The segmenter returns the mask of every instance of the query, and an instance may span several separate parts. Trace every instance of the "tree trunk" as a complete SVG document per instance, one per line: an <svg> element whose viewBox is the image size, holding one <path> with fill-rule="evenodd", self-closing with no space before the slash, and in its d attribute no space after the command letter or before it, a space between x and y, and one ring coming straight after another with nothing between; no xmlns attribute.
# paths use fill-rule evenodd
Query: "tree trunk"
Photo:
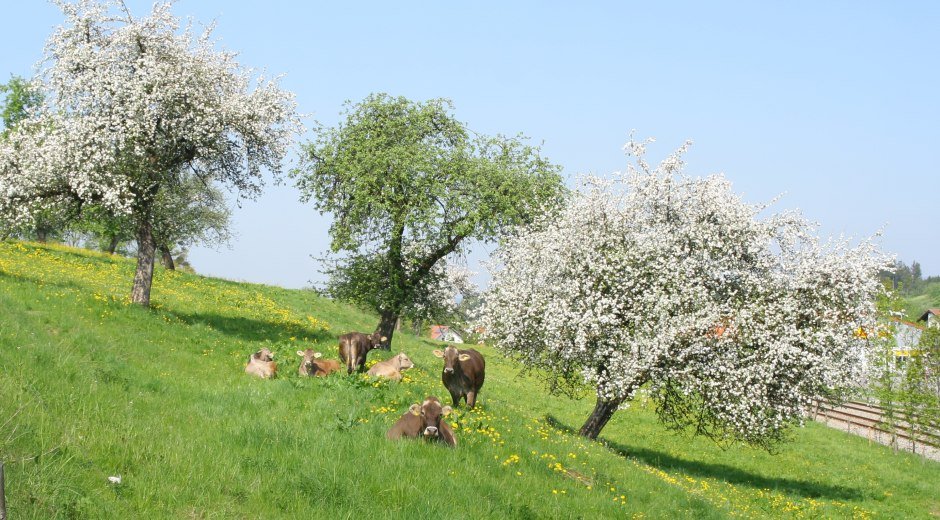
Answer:
<svg viewBox="0 0 940 520"><path fill-rule="evenodd" d="M175 266L173 258L170 250L167 245L162 245L158 248L161 254L161 260L165 268L169 270L175 270Z"/></svg>
<svg viewBox="0 0 940 520"><path fill-rule="evenodd" d="M597 400L596 405L592 413L579 431L579 435L585 436L590 439L596 439L602 429L608 422L621 404L623 403L624 399L605 400L599 396Z"/></svg>
<svg viewBox="0 0 940 520"><path fill-rule="evenodd" d="M138 243L138 252L137 265L131 297L132 302L139 304L145 307L149 306L154 266L156 248L156 244L152 232L152 226L148 218L144 218L139 225L137 241Z"/></svg>
<svg viewBox="0 0 940 520"><path fill-rule="evenodd" d="M375 332L379 332L383 336L387 338L386 341L381 348L385 350L391 350L391 343L393 335L396 329L396 325L399 317L398 313L390 311L382 311L380 321Z"/></svg>
<svg viewBox="0 0 940 520"><path fill-rule="evenodd" d="M43 243L47 242L47 233L45 229L41 228L40 228L36 230L37 237L37 241L41 243Z"/></svg>
<svg viewBox="0 0 940 520"><path fill-rule="evenodd" d="M107 251L110 255L114 255L119 242L117 235L112 235L109 242L108 246Z"/></svg>

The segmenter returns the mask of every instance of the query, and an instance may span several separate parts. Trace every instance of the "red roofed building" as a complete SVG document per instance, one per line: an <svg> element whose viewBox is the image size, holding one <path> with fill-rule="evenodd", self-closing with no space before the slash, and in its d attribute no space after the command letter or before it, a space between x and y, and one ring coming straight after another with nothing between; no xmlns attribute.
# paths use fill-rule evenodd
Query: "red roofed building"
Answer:
<svg viewBox="0 0 940 520"><path fill-rule="evenodd" d="M925 322L927 326L940 326L940 308L930 308L925 311L918 320Z"/></svg>
<svg viewBox="0 0 940 520"><path fill-rule="evenodd" d="M431 325L431 338L440 341L460 344L465 343L459 334L458 334L449 327L444 325Z"/></svg>

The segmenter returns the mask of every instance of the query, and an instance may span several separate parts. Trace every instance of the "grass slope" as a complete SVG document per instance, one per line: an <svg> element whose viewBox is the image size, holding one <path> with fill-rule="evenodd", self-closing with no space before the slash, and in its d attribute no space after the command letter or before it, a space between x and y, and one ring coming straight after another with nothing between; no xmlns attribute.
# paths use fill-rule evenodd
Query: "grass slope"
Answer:
<svg viewBox="0 0 940 520"><path fill-rule="evenodd" d="M928 308L940 308L940 282L936 281L925 284L923 287L916 295L911 295L904 298L904 303L906 314L911 321L916 321Z"/></svg>
<svg viewBox="0 0 940 520"><path fill-rule="evenodd" d="M393 351L370 353L372 361L405 349L417 365L400 384L341 375L312 380L297 378L297 350L310 345L335 358L335 337L348 330L371 330L376 318L306 292L233 282L159 270L155 277L153 309L145 310L127 303L133 264L128 260L63 247L0 242L0 459L6 461L7 504L11 518L434 518L580 518L869 517L920 518L940 515L940 465L812 423L794 432L793 441L774 455L741 447L723 451L707 441L664 432L645 402L618 413L603 432L606 444L590 442L565 432L585 419L593 403L551 396L490 348L480 347L487 360L487 378L477 410L460 409L450 417L460 444L455 450L414 441L386 442L384 432L410 404L428 395L447 395L439 380L441 361L432 356L434 341L397 334ZM270 346L281 364L279 379L264 382L243 374L245 357L262 346ZM123 477L120 486L107 483L111 475Z"/></svg>

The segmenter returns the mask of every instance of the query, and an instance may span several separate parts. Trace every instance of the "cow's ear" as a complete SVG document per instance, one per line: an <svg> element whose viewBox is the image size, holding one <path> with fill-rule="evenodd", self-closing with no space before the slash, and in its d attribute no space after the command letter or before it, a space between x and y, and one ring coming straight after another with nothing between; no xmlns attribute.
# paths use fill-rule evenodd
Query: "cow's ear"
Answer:
<svg viewBox="0 0 940 520"><path fill-rule="evenodd" d="M449 415L452 411L452 407L450 406L444 406L442 409L442 414L445 416Z"/></svg>
<svg viewBox="0 0 940 520"><path fill-rule="evenodd" d="M314 358L318 358L322 357L322 353L318 352L315 352L313 356Z"/></svg>
<svg viewBox="0 0 940 520"><path fill-rule="evenodd" d="M433 355L439 358L443 358L444 356L444 355L443 351L437 349L433 351Z"/></svg>
<svg viewBox="0 0 940 520"><path fill-rule="evenodd" d="M471 357L467 354L462 354L458 356L458 359L461 361L468 361Z"/></svg>
<svg viewBox="0 0 940 520"><path fill-rule="evenodd" d="M419 416L421 412L421 405L416 403L416 404L411 405L410 409L409 407L409 412L415 416Z"/></svg>
<svg viewBox="0 0 940 520"><path fill-rule="evenodd" d="M299 350L296 352L298 356L304 356L304 352Z"/></svg>

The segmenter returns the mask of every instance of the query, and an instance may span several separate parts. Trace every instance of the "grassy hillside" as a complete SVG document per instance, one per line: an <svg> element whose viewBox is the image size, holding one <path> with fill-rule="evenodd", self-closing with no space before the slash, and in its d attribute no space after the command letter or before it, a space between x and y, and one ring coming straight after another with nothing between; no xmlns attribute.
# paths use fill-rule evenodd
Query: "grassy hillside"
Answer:
<svg viewBox="0 0 940 520"><path fill-rule="evenodd" d="M904 297L904 301L905 311L909 319L913 321L918 319L928 308L940 308L940 281L932 281L934 282L925 283L923 287L918 290L916 294Z"/></svg>
<svg viewBox="0 0 940 520"><path fill-rule="evenodd" d="M430 353L439 344L404 334L396 336L393 351L369 354L374 361L405 349L417 365L400 384L342 375L312 380L297 378L297 350L310 346L336 358L335 338L344 331L372 329L376 318L308 293L158 270L155 279L152 310L127 304L133 262L73 249L9 242L0 244L0 459L6 461L7 504L11 518L437 518L596 518L853 517L922 518L940 515L940 466L813 423L794 432L792 442L773 455L743 447L724 451L705 440L673 435L659 426L645 402L618 413L603 432L606 444L585 441L564 431L583 422L594 403L550 396L490 348L480 347L487 360L487 379L476 411L461 409L450 418L459 442L455 450L413 441L386 442L384 432L410 404L430 395L447 395L439 380L441 362ZM242 372L246 356L264 345L275 351L282 376L272 381L253 380ZM120 486L107 482L114 474L123 477Z"/></svg>

